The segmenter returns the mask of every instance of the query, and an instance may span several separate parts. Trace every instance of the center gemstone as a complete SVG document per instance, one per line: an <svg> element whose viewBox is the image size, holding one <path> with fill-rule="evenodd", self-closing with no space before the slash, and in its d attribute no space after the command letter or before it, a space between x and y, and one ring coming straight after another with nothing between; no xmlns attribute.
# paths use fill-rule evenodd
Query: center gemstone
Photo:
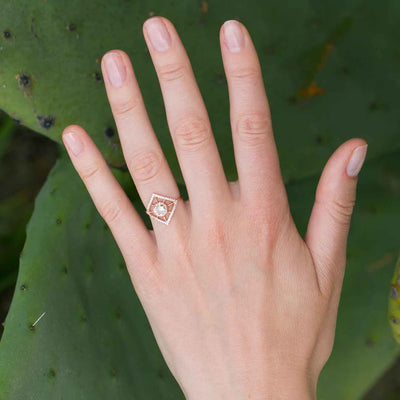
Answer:
<svg viewBox="0 0 400 400"><path fill-rule="evenodd" d="M160 217L164 216L167 212L167 206L162 202L158 202L155 206L153 210L156 215Z"/></svg>

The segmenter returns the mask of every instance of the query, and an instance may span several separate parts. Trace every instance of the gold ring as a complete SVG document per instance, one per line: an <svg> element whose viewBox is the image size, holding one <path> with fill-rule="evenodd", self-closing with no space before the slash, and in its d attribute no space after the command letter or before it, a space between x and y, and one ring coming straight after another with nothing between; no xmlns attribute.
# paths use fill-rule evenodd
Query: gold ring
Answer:
<svg viewBox="0 0 400 400"><path fill-rule="evenodd" d="M182 196L177 197L176 199L164 196L159 194L153 193L147 206L146 213L155 219L167 225L168 225L175 211L178 200L182 198Z"/></svg>

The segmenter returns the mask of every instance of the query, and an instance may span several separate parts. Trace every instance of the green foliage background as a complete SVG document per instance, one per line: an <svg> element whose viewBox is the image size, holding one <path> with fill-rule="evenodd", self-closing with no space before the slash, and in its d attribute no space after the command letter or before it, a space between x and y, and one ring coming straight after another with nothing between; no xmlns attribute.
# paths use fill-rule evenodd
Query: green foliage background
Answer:
<svg viewBox="0 0 400 400"><path fill-rule="evenodd" d="M325 162L337 146L350 137L361 136L369 142L369 154L359 182L358 199L349 239L348 264L339 316L334 352L320 378L319 399L358 399L399 354L387 320L387 301L394 262L398 252L399 200L400 194L399 75L400 53L395 38L400 36L400 28L395 17L400 15L400 2L350 1L214 1L103 1L4 1L0 21L3 31L0 44L0 106L16 120L58 142L64 126L74 123L82 125L91 135L111 166L120 168L113 171L129 193L138 210L143 213L143 207L126 173L118 138L106 98L99 65L100 58L108 49L121 48L130 55L154 126L162 146L178 181L182 179L167 127L159 88L141 32L142 22L153 13L170 18L175 24L188 51L210 115L228 179L236 179L229 125L227 90L219 50L218 29L226 19L238 18L248 27L259 53L271 106L275 135L293 214L300 231L304 232L319 174ZM180 398L180 392L163 361L123 266L120 253L64 152L54 168L36 201L34 213L29 224L15 293L0 346L0 399L84 399L129 397L140 399ZM31 326L44 311L44 317L35 325Z"/></svg>

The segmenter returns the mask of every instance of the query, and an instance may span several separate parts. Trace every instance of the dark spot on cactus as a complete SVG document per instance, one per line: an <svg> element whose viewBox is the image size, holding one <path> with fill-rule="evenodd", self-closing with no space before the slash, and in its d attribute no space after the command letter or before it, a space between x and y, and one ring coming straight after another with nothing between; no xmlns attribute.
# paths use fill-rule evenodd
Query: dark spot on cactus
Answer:
<svg viewBox="0 0 400 400"><path fill-rule="evenodd" d="M65 264L63 267L63 270L64 274L68 274L68 268Z"/></svg>
<svg viewBox="0 0 400 400"><path fill-rule="evenodd" d="M157 375L160 379L164 379L165 376L164 371L162 368L159 368L157 372Z"/></svg>
<svg viewBox="0 0 400 400"><path fill-rule="evenodd" d="M30 332L31 331L34 331L35 329L35 327L32 323L29 327Z"/></svg>
<svg viewBox="0 0 400 400"><path fill-rule="evenodd" d="M222 85L222 84L226 83L226 81L225 74L223 72L219 71L216 74L215 78L216 82L218 85Z"/></svg>
<svg viewBox="0 0 400 400"><path fill-rule="evenodd" d="M95 269L93 264L90 264L89 269L90 272L93 273L94 273Z"/></svg>
<svg viewBox="0 0 400 400"><path fill-rule="evenodd" d="M54 378L56 377L56 372L54 368L51 368L49 372L49 377Z"/></svg>
<svg viewBox="0 0 400 400"><path fill-rule="evenodd" d="M379 106L377 102L374 101L370 103L368 108L369 108L370 111L375 111L379 109Z"/></svg>
<svg viewBox="0 0 400 400"><path fill-rule="evenodd" d="M318 145L320 145L324 144L325 140L325 138L321 135L317 135L315 138L315 143Z"/></svg>
<svg viewBox="0 0 400 400"><path fill-rule="evenodd" d="M11 38L11 34L8 30L4 30L6 31L3 31L3 37L7 39Z"/></svg>
<svg viewBox="0 0 400 400"><path fill-rule="evenodd" d="M59 218L56 219L56 224L59 225L62 223L62 220Z"/></svg>
<svg viewBox="0 0 400 400"><path fill-rule="evenodd" d="M298 99L297 96L292 96L288 98L288 101L290 105L294 105L298 103Z"/></svg>
<svg viewBox="0 0 400 400"><path fill-rule="evenodd" d="M104 130L104 135L108 138L110 138L114 137L115 133L114 129L110 127L106 127Z"/></svg>
<svg viewBox="0 0 400 400"><path fill-rule="evenodd" d="M204 26L206 22L205 17L203 15L200 15L199 19L198 17L198 25L200 26Z"/></svg>
<svg viewBox="0 0 400 400"><path fill-rule="evenodd" d="M50 192L50 194L54 194L56 192L57 188L52 188Z"/></svg>
<svg viewBox="0 0 400 400"><path fill-rule="evenodd" d="M32 18L31 21L30 29L32 34L37 38L38 37L34 29L34 24L33 26L34 20L34 18Z"/></svg>
<svg viewBox="0 0 400 400"><path fill-rule="evenodd" d="M119 265L119 267L121 270L125 270L125 263L123 262L122 261Z"/></svg>
<svg viewBox="0 0 400 400"><path fill-rule="evenodd" d="M345 75L349 75L350 73L350 71L348 67L345 66L341 68L340 72Z"/></svg>
<svg viewBox="0 0 400 400"><path fill-rule="evenodd" d="M122 319L121 318L121 314L119 310L115 310L114 313L115 318L118 320Z"/></svg>
<svg viewBox="0 0 400 400"><path fill-rule="evenodd" d="M399 295L398 291L396 287L392 286L390 290L390 297L394 298L392 299L397 299Z"/></svg>
<svg viewBox="0 0 400 400"><path fill-rule="evenodd" d="M20 287L20 290L25 291L27 290L27 286L24 284L23 283Z"/></svg>
<svg viewBox="0 0 400 400"><path fill-rule="evenodd" d="M76 24L73 23L69 23L67 26L67 30L69 30L69 31L73 32L75 31L77 27L76 28Z"/></svg>
<svg viewBox="0 0 400 400"><path fill-rule="evenodd" d="M85 224L85 228L88 229L89 229L91 225L89 222Z"/></svg>
<svg viewBox="0 0 400 400"><path fill-rule="evenodd" d="M93 75L95 81L99 83L103 82L103 79L101 73L97 72L96 71Z"/></svg>
<svg viewBox="0 0 400 400"><path fill-rule="evenodd" d="M367 339L366 337L365 344L368 347L374 347L375 343L375 341L370 337L368 337Z"/></svg>
<svg viewBox="0 0 400 400"><path fill-rule="evenodd" d="M112 377L116 377L116 371L113 367L111 370L111 375Z"/></svg>
<svg viewBox="0 0 400 400"><path fill-rule="evenodd" d="M81 317L81 319L82 323L86 323L87 321L87 317L84 313Z"/></svg>
<svg viewBox="0 0 400 400"><path fill-rule="evenodd" d="M31 84L31 79L29 75L24 73L17 75L18 83L19 88L24 89L28 88Z"/></svg>
<svg viewBox="0 0 400 400"><path fill-rule="evenodd" d="M390 319L393 324L399 324L399 320L395 317L393 315Z"/></svg>
<svg viewBox="0 0 400 400"><path fill-rule="evenodd" d="M45 129L49 129L54 125L55 121L55 117L51 115L38 115L36 118L36 119L39 124L41 128Z"/></svg>

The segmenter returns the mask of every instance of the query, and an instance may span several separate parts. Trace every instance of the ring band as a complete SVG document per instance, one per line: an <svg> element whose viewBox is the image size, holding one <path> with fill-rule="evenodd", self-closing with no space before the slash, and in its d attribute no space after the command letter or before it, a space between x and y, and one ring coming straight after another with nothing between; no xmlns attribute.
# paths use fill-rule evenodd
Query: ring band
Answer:
<svg viewBox="0 0 400 400"><path fill-rule="evenodd" d="M167 225L168 225L173 215L176 208L177 202L182 196L177 197L176 199L160 195L160 194L153 193L147 206L146 213L155 219Z"/></svg>

